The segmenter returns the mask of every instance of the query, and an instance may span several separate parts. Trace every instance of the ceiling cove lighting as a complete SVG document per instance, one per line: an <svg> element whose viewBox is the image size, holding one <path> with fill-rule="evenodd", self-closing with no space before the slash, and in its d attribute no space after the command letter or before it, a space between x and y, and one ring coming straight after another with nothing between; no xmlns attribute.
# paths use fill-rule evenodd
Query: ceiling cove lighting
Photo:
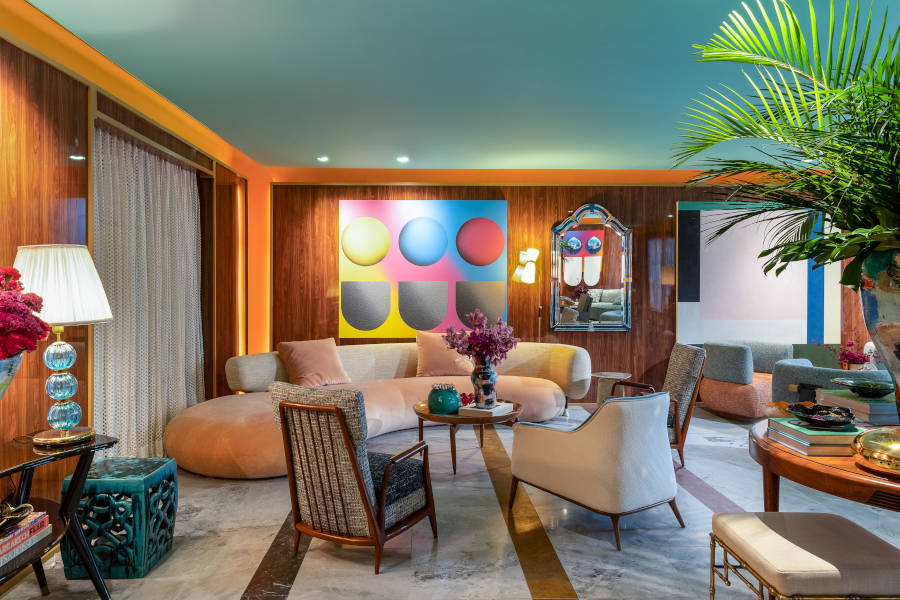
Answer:
<svg viewBox="0 0 900 600"><path fill-rule="evenodd" d="M326 163L329 161L329 157L326 155L321 155L316 157L316 160L321 163Z"/></svg>
<svg viewBox="0 0 900 600"><path fill-rule="evenodd" d="M405 164L409 162L409 156L404 155L396 156L396 160L398 163Z"/></svg>

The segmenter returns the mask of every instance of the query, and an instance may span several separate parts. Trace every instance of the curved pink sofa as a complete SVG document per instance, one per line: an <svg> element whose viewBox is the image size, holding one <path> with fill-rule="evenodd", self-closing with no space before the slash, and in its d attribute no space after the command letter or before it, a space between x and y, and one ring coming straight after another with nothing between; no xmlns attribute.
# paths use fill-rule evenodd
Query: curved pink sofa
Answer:
<svg viewBox="0 0 900 600"><path fill-rule="evenodd" d="M282 437L273 417L274 411L267 389L275 381L287 381L287 375L276 351L230 358L226 365L226 377L232 390L246 393L219 397L185 409L168 424L164 438L166 454L176 459L179 466L189 471L215 477L250 479L284 475L286 471ZM337 346L341 361L352 382L328 387L360 390L363 394L370 438L389 432L415 427L418 422L411 406L426 399L433 383L452 383L461 391L470 390L471 382L467 376L416 377L417 350L415 342ZM586 350L574 346L521 342L498 369L498 396L524 405L520 420L538 422L560 415L567 398L579 399L585 396L590 384L590 358Z"/></svg>

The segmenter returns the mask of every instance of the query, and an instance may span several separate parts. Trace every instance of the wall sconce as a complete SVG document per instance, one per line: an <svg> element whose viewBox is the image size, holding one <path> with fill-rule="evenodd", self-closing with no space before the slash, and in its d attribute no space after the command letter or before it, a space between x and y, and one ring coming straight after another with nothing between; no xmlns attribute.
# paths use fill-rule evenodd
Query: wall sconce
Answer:
<svg viewBox="0 0 900 600"><path fill-rule="evenodd" d="M513 280L528 284L533 284L536 280L536 261L539 256L540 251L535 248L530 248L519 252L519 264L516 268L512 276Z"/></svg>

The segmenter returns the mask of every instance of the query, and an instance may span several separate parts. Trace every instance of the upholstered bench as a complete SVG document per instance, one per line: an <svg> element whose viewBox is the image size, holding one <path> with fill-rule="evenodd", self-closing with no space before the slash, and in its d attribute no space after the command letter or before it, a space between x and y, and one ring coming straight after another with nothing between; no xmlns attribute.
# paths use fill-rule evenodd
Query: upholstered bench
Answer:
<svg viewBox="0 0 900 600"><path fill-rule="evenodd" d="M713 515L711 539L710 598L714 598L716 576L730 586L729 573L733 573L762 599L763 588L768 590L771 598L783 599L806 598L900 598L900 550L845 518L833 514L768 512L764 513L721 513ZM724 552L723 571L718 571L716 563L716 546L721 546ZM740 570L747 571L758 580L758 586L749 580Z"/></svg>

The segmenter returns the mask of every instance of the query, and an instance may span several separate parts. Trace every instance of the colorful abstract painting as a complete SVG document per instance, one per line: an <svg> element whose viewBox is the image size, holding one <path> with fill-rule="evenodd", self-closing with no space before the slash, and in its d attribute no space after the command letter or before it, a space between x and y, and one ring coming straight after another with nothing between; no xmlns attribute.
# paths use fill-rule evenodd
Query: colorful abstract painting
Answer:
<svg viewBox="0 0 900 600"><path fill-rule="evenodd" d="M463 316L477 307L491 319L506 318L506 233L507 225L506 200L460 201L406 200L401 201L341 200L339 206L340 338L412 338L419 330L442 331L449 326L468 326Z"/></svg>

